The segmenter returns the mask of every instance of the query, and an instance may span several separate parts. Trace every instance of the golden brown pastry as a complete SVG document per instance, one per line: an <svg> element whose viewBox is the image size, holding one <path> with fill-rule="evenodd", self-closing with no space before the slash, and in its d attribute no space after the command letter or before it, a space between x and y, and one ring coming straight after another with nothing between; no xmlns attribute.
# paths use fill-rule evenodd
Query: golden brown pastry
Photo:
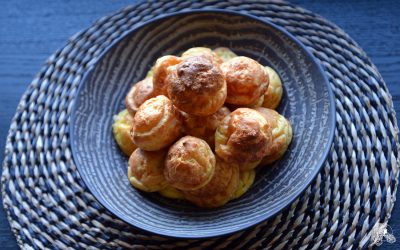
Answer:
<svg viewBox="0 0 400 250"><path fill-rule="evenodd" d="M275 109L279 104L282 97L283 90L282 87L282 83L280 78L276 71L269 67L264 67L264 68L267 73L269 77L269 85L264 95L264 98L262 106L266 108Z"/></svg>
<svg viewBox="0 0 400 250"><path fill-rule="evenodd" d="M183 192L169 185L167 187L159 191L160 195L161 195L167 198L173 199L184 200L185 198Z"/></svg>
<svg viewBox="0 0 400 250"><path fill-rule="evenodd" d="M195 137L189 136L184 136L173 145L169 149L165 164L164 174L166 179L171 186L181 190L196 190L206 185L211 179L214 173L216 159L211 149L205 141Z"/></svg>
<svg viewBox="0 0 400 250"><path fill-rule="evenodd" d="M194 56L201 56L205 57L210 60L219 65L223 63L223 60L214 52L210 49L205 47L193 47L182 53L182 57L185 58L186 58Z"/></svg>
<svg viewBox="0 0 400 250"><path fill-rule="evenodd" d="M217 158L214 176L208 184L201 188L196 190L190 191L184 191L185 198L200 207L212 208L219 207L225 204L232 199L237 189L239 181L239 170L238 166L234 164L230 164L225 162L219 158Z"/></svg>
<svg viewBox="0 0 400 250"><path fill-rule="evenodd" d="M128 177L131 184L135 187L141 190L148 192L152 192L159 191L163 189L168 185L163 174L164 164L165 157L166 153L165 151L155 151L151 152L142 150L143 149L137 148L132 154L129 159L128 173Z"/></svg>
<svg viewBox="0 0 400 250"><path fill-rule="evenodd" d="M256 174L254 169L246 171L240 171L239 176L239 183L237 188L234 194L233 199L236 199L240 197L245 193L247 192L254 182L255 176Z"/></svg>
<svg viewBox="0 0 400 250"><path fill-rule="evenodd" d="M238 105L228 104L226 105L229 109L233 111L239 108L244 107L245 107L253 109L260 107L261 107L264 101L264 95L259 98L253 103L246 105Z"/></svg>
<svg viewBox="0 0 400 250"><path fill-rule="evenodd" d="M171 102L167 97L160 95L146 101L140 106L133 119L133 126L131 131L131 135L135 144L142 149L149 151L154 151L159 150L173 143L181 134L181 125L179 120L177 119L174 108Z"/></svg>
<svg viewBox="0 0 400 250"><path fill-rule="evenodd" d="M230 113L229 109L225 107L221 107L217 112L209 116L203 116L205 117L191 115L186 113L182 111L179 112L179 116L182 123L183 133L189 135L205 140L210 146L212 148L214 148L215 134L216 129L225 117Z"/></svg>
<svg viewBox="0 0 400 250"><path fill-rule="evenodd" d="M264 101L264 95L263 95L259 97L255 102L250 104L249 106L248 104L248 107L254 109L262 106Z"/></svg>
<svg viewBox="0 0 400 250"><path fill-rule="evenodd" d="M226 102L231 104L238 105L248 105L256 102L265 92L268 86L268 76L262 66L256 61L247 57L239 56L240 57L235 57L222 64L221 67L225 77L227 85L227 95Z"/></svg>
<svg viewBox="0 0 400 250"><path fill-rule="evenodd" d="M181 58L174 56L171 55L167 55L160 58L156 61L155 65L152 70L153 70L153 82L154 92L158 95L163 95L168 96L167 86L166 82L167 72L168 67L175 65L181 62L182 60Z"/></svg>
<svg viewBox="0 0 400 250"><path fill-rule="evenodd" d="M193 56L184 59L182 62L175 66L169 68L169 73L167 79L169 97L170 97L173 104L179 109L189 114L200 116L207 116L212 114L222 107L225 101L227 92L225 79L219 67L206 58L199 56Z"/></svg>
<svg viewBox="0 0 400 250"><path fill-rule="evenodd" d="M130 135L130 131L132 127L133 122L133 118L132 117L127 110L124 110L114 117L114 122L112 126L114 139L115 139L120 149L129 157L132 153L137 147L133 142L133 141Z"/></svg>
<svg viewBox="0 0 400 250"><path fill-rule="evenodd" d="M224 47L219 47L215 49L212 51L224 61L222 62L225 62L237 56L233 51L228 48Z"/></svg>
<svg viewBox="0 0 400 250"><path fill-rule="evenodd" d="M134 85L128 93L125 99L125 105L129 113L133 116L134 116L141 104L147 100L153 97L154 97L153 86L152 81L152 77L148 77Z"/></svg>
<svg viewBox="0 0 400 250"><path fill-rule="evenodd" d="M264 117L258 112L252 109L246 108L238 108L223 120L221 124L218 128L215 135L215 150L217 155L227 162L238 164L241 171L247 170L255 168L267 153L271 142L271 127Z"/></svg>
<svg viewBox="0 0 400 250"><path fill-rule="evenodd" d="M271 124L272 132L272 139L267 155L263 159L260 164L260 166L266 165L271 163L277 160L283 156L287 149L292 139L292 128L290 122L283 116L278 113L274 110L260 107L260 108L255 109L262 114L267 121Z"/></svg>

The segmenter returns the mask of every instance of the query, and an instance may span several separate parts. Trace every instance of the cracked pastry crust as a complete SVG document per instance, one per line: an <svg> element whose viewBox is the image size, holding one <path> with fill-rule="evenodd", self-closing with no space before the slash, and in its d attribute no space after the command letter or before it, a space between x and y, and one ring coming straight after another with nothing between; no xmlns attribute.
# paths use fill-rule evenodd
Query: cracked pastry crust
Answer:
<svg viewBox="0 0 400 250"><path fill-rule="evenodd" d="M233 51L228 48L224 47L219 47L215 49L214 48L213 52L222 59L223 62L225 62L237 56Z"/></svg>
<svg viewBox="0 0 400 250"><path fill-rule="evenodd" d="M200 116L207 116L212 114L222 107L226 99L227 91L225 79L219 66L206 58L201 56L194 56L183 59L183 61L175 66L167 68L169 71L167 79L168 89L168 93L174 106L188 114Z"/></svg>
<svg viewBox="0 0 400 250"><path fill-rule="evenodd" d="M262 105L262 107L273 109L277 109L276 108L279 104L281 100L283 92L282 83L280 78L276 71L274 70L270 67L264 67L264 68L267 73L269 77L269 85L264 95L264 99Z"/></svg>
<svg viewBox="0 0 400 250"><path fill-rule="evenodd" d="M271 124L272 134L272 139L267 155L263 159L260 164L260 166L267 165L277 160L283 156L287 149L292 139L292 128L290 122L283 116L274 110L260 107L255 110L261 113L266 120Z"/></svg>
<svg viewBox="0 0 400 250"><path fill-rule="evenodd" d="M133 126L131 131L131 135L135 144L142 149L149 151L156 151L168 146L174 142L181 134L181 128L180 121L177 119L175 110L171 102L167 97L160 95L146 101L140 106L133 119Z"/></svg>
<svg viewBox="0 0 400 250"><path fill-rule="evenodd" d="M216 64L219 65L223 63L223 59L218 56L215 52L208 48L204 47L195 47L191 48L182 53L182 58L186 58L194 56L202 56L210 60Z"/></svg>
<svg viewBox="0 0 400 250"><path fill-rule="evenodd" d="M238 186L239 180L239 169L237 165L224 162L221 158L217 158L216 162L215 173L212 178L208 183L208 184L199 189L191 191L184 191L185 198L199 207L212 208L218 207L222 206L232 199Z"/></svg>
<svg viewBox="0 0 400 250"><path fill-rule="evenodd" d="M154 67L152 68L153 82L154 93L156 93L156 95L163 95L168 96L168 92L167 90L168 88L167 84L166 79L168 73L167 69L171 66L175 65L181 62L183 60L179 57L178 57L170 55L166 55L158 59L157 60Z"/></svg>
<svg viewBox="0 0 400 250"><path fill-rule="evenodd" d="M130 131L132 127L133 122L133 118L126 109L122 111L119 114L114 117L114 122L112 126L114 138L118 145L125 155L130 156L132 153L137 147L134 143L130 135Z"/></svg>
<svg viewBox="0 0 400 250"><path fill-rule="evenodd" d="M253 184L255 179L255 175L256 175L254 168L250 170L244 171L240 171L239 176L239 183L237 188L232 199L236 199L240 197L249 190L249 189Z"/></svg>
<svg viewBox="0 0 400 250"><path fill-rule="evenodd" d="M215 151L218 156L228 162L238 164L241 171L247 170L255 168L258 164L268 152L270 142L272 137L270 124L266 120L260 113L252 109L246 108L238 108L225 118L217 129L215 135Z"/></svg>
<svg viewBox="0 0 400 250"><path fill-rule="evenodd" d="M249 105L256 102L265 92L268 87L268 83L269 81L268 76L262 66L256 61L247 57L242 56L238 56L231 59L221 65L221 68L224 74L226 80L227 86L227 95L226 102L230 104L239 105Z"/></svg>
<svg viewBox="0 0 400 250"><path fill-rule="evenodd" d="M164 174L168 184L175 188L182 190L196 190L206 185L210 181L214 174L216 160L214 154L209 146L205 141L195 137L189 136L184 136L173 145L169 149L165 163Z"/></svg>
<svg viewBox="0 0 400 250"><path fill-rule="evenodd" d="M132 86L125 99L125 105L129 113L133 116L135 115L141 104L142 104L147 100L155 96L153 90L153 88L152 77L148 77Z"/></svg>
<svg viewBox="0 0 400 250"><path fill-rule="evenodd" d="M129 159L128 173L128 177L131 185L141 190L148 192L154 192L159 191L163 189L167 186L167 182L163 174L164 165L164 161L166 153L167 152L157 151L152 152L143 150L139 148L132 153Z"/></svg>
<svg viewBox="0 0 400 250"><path fill-rule="evenodd" d="M203 116L205 117L191 115L183 111L179 111L179 118L182 124L183 133L189 135L194 136L200 138L204 140L209 144L211 148L214 148L215 136L215 132L217 128L225 117L230 114L229 109L225 107L221 107L217 112L209 116Z"/></svg>

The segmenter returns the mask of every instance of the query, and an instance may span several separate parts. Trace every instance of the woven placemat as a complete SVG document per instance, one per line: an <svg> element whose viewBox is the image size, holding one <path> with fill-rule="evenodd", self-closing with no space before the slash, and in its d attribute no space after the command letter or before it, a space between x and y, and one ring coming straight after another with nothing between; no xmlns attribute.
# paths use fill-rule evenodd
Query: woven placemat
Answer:
<svg viewBox="0 0 400 250"><path fill-rule="evenodd" d="M97 21L93 26L71 38L66 46L52 55L32 83L20 102L8 135L2 178L3 203L12 229L20 246L25 249L68 249L108 249L123 248L156 249L160 248L189 249L271 249L366 248L372 244L371 233L378 225L387 223L394 204L398 173L398 129L390 95L379 73L363 51L339 28L313 13L284 2L246 1L233 1L179 1L141 2ZM289 207L273 218L255 227L229 236L199 240L183 240L160 237L136 230L107 212L86 189L79 176L72 160L68 134L69 116L82 75L90 69L107 46L134 26L144 21L165 13L197 8L219 8L239 11L259 16L285 28L303 42L322 63L334 90L337 108L337 125L331 153L321 171L307 190Z"/></svg>

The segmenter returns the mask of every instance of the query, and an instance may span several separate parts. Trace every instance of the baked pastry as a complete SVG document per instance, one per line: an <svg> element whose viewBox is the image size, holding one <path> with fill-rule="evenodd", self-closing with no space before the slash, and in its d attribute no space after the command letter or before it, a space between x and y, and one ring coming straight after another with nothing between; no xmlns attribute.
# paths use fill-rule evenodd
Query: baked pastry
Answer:
<svg viewBox="0 0 400 250"><path fill-rule="evenodd" d="M167 72L168 67L175 65L181 62L182 60L181 58L174 56L170 55L166 55L158 59L157 60L152 70L153 70L153 84L154 92L158 95L163 95L168 96L167 86L166 82Z"/></svg>
<svg viewBox="0 0 400 250"><path fill-rule="evenodd" d="M169 97L174 105L181 110L192 115L203 116L207 116L214 113L223 106L226 98L227 92L225 79L219 66L206 58L201 56L194 56L183 59L183 61L175 66L169 68L169 73L167 79Z"/></svg>
<svg viewBox="0 0 400 250"><path fill-rule="evenodd" d="M160 95L146 101L140 106L133 119L133 126L131 131L131 135L135 144L143 150L152 151L157 151L173 143L181 134L181 125L175 114L175 110L171 102L167 97Z"/></svg>
<svg viewBox="0 0 400 250"><path fill-rule="evenodd" d="M252 109L246 108L238 108L225 118L217 129L215 136L215 151L217 155L227 162L238 164L241 171L247 170L255 168L262 159L267 155L271 140L271 127L264 117L258 112Z"/></svg>
<svg viewBox="0 0 400 250"><path fill-rule="evenodd" d="M264 102L264 98L265 96L263 95L259 97L255 102L248 105L248 107L254 109L262 106Z"/></svg>
<svg viewBox="0 0 400 250"><path fill-rule="evenodd" d="M264 95L261 96L253 103L246 105L240 105L226 104L227 107L231 110L236 110L238 108L245 107L253 109L257 108L262 106L264 101Z"/></svg>
<svg viewBox="0 0 400 250"><path fill-rule="evenodd" d="M219 47L215 49L214 48L213 52L222 59L223 62L225 62L237 56L233 51L228 48L224 47Z"/></svg>
<svg viewBox="0 0 400 250"><path fill-rule="evenodd" d="M262 66L256 61L247 57L239 56L240 57L235 57L222 64L221 67L225 77L227 85L227 95L226 102L230 104L239 105L248 105L253 103L264 94L268 86L268 76Z"/></svg>
<svg viewBox="0 0 400 250"><path fill-rule="evenodd" d="M130 135L130 131L132 127L133 122L133 118L132 117L127 110L124 110L114 117L114 121L112 126L114 138L118 145L125 155L130 156L132 153L137 147L133 142L133 141Z"/></svg>
<svg viewBox="0 0 400 250"><path fill-rule="evenodd" d="M204 47L193 47L182 53L182 58L186 58L194 56L202 56L210 60L219 65L222 63L223 63L223 61L215 52L208 48Z"/></svg>
<svg viewBox="0 0 400 250"><path fill-rule="evenodd" d="M195 137L189 136L184 136L173 145L169 149L165 163L164 174L166 179L171 186L181 190L196 190L206 185L211 179L214 174L216 160L214 154L209 146L205 141Z"/></svg>
<svg viewBox="0 0 400 250"><path fill-rule="evenodd" d="M134 116L141 104L147 100L153 97L154 97L152 78L153 77L148 77L141 81L140 81L133 86L128 93L125 99L125 105L129 113L133 116Z"/></svg>
<svg viewBox="0 0 400 250"><path fill-rule="evenodd" d="M232 199L237 189L239 181L239 170L238 166L234 164L230 164L225 162L219 158L217 158L214 176L207 185L199 189L191 191L184 191L185 198L196 205L200 207L212 208L219 207L225 204Z"/></svg>
<svg viewBox="0 0 400 250"><path fill-rule="evenodd" d="M174 199L182 200L185 199L183 192L173 187L168 185L167 187L159 191L159 194L167 198Z"/></svg>
<svg viewBox="0 0 400 250"><path fill-rule="evenodd" d="M261 113L266 120L271 124L272 132L272 139L267 155L263 159L260 164L261 166L269 164L277 160L283 156L287 149L292 139L292 128L290 122L283 116L274 110L260 107L255 110Z"/></svg>
<svg viewBox="0 0 400 250"><path fill-rule="evenodd" d="M148 192L152 192L159 191L163 189L167 186L167 182L163 174L165 156L166 152L160 151L152 152L143 150L139 148L132 153L129 159L128 173L128 177L131 184L135 187L141 190Z"/></svg>
<svg viewBox="0 0 400 250"><path fill-rule="evenodd" d="M240 197L245 193L247 192L254 182L256 173L254 169L246 171L240 171L239 176L239 183L237 188L234 194L233 199L236 199Z"/></svg>
<svg viewBox="0 0 400 250"><path fill-rule="evenodd" d="M209 144L211 148L214 148L215 134L216 129L225 117L230 113L229 109L225 107L221 107L217 112L209 116L203 116L205 117L191 115L182 111L179 112L179 116L182 124L183 133L189 135L194 136L200 138L204 140Z"/></svg>
<svg viewBox="0 0 400 250"><path fill-rule="evenodd" d="M275 109L279 104L282 97L283 90L282 87L282 83L280 78L276 71L274 70L270 67L264 67L264 68L267 73L269 77L269 85L264 95L264 100L262 106L266 108Z"/></svg>

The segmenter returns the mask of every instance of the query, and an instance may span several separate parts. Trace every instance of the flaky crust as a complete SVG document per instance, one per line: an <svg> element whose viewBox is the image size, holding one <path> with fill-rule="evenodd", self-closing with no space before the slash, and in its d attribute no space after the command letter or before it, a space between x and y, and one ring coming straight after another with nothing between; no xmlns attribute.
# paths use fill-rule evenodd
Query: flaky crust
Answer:
<svg viewBox="0 0 400 250"><path fill-rule="evenodd" d="M170 147L165 164L164 174L166 179L171 186L181 190L196 190L206 185L211 179L214 173L216 161L215 157L211 149L205 141L195 137L189 136L183 137Z"/></svg>
<svg viewBox="0 0 400 250"><path fill-rule="evenodd" d="M153 70L153 84L154 92L158 95L163 95L168 96L168 90L167 92L168 87L167 85L166 78L168 73L167 69L171 66L175 65L181 62L183 60L179 57L178 57L170 55L166 55L158 59L157 60L152 70Z"/></svg>
<svg viewBox="0 0 400 250"><path fill-rule="evenodd" d="M274 110L260 107L255 110L261 113L266 120L271 124L272 132L272 139L267 155L263 159L260 164L260 166L266 165L271 163L277 160L283 156L287 149L292 139L292 128L290 122L283 116L278 113Z"/></svg>
<svg viewBox="0 0 400 250"><path fill-rule="evenodd" d="M112 126L114 138L118 145L125 155L130 156L132 153L137 147L134 143L130 135L130 133L132 126L133 122L133 118L126 109L122 111L119 114L114 117L114 122Z"/></svg>
<svg viewBox="0 0 400 250"><path fill-rule="evenodd" d="M182 57L185 58L191 57L194 56L201 56L206 58L210 60L219 65L223 63L223 59L218 56L215 52L208 48L204 47L193 47L182 53Z"/></svg>
<svg viewBox="0 0 400 250"><path fill-rule="evenodd" d="M221 124L218 128L215 135L215 150L217 155L228 162L238 164L241 171L255 168L259 162L267 153L271 139L271 128L269 124L261 114L253 109L245 108L238 108L223 120Z"/></svg>
<svg viewBox="0 0 400 250"><path fill-rule="evenodd" d="M179 118L182 124L183 134L189 135L200 138L204 140L209 144L211 148L214 148L215 132L217 128L225 117L230 114L229 109L225 107L221 107L217 112L209 116L203 116L205 117L191 115L185 112L181 111L179 113Z"/></svg>
<svg viewBox="0 0 400 250"><path fill-rule="evenodd" d="M174 142L181 134L181 125L179 120L177 119L175 110L171 102L167 97L160 95L146 101L140 106L133 119L133 126L131 131L131 135L135 144L142 149L149 151L156 151L168 146Z"/></svg>
<svg viewBox="0 0 400 250"><path fill-rule="evenodd" d="M184 191L185 198L200 207L212 208L219 207L225 204L233 198L234 194L237 189L239 181L239 170L238 166L234 164L230 164L225 162L219 158L217 158L216 167L215 172L213 177L208 184L201 188L193 191Z"/></svg>
<svg viewBox="0 0 400 250"><path fill-rule="evenodd" d="M213 63L209 60L200 56L193 56L184 59L182 62L175 66L169 68L169 73L167 79L169 97L174 105L181 110L192 115L203 116L207 116L216 112L224 103L226 98L227 92L225 79L219 66Z"/></svg>
<svg viewBox="0 0 400 250"><path fill-rule="evenodd" d="M129 159L128 173L128 177L131 184L135 187L144 191L148 192L152 192L159 191L163 189L168 185L163 174L164 164L165 157L166 153L165 151L156 151L152 152L143 150L138 148L132 154Z"/></svg>
<svg viewBox="0 0 400 250"><path fill-rule="evenodd" d="M125 105L129 113L133 116L135 115L141 104L142 104L147 100L155 96L153 90L153 88L152 77L148 77L141 81L140 81L133 86L128 93L125 99Z"/></svg>
<svg viewBox="0 0 400 250"><path fill-rule="evenodd" d="M233 51L228 48L224 47L219 47L215 49L214 48L213 52L222 59L223 62L225 62L237 56Z"/></svg>
<svg viewBox="0 0 400 250"><path fill-rule="evenodd" d="M227 85L227 92L228 92L226 100L227 103L238 105L247 105L257 102L255 101L263 95L268 87L269 80L265 70L264 70L262 65L261 65L256 61L247 57L239 56L240 57L235 57L222 64L221 68L225 76L226 81Z"/></svg>
<svg viewBox="0 0 400 250"><path fill-rule="evenodd" d="M239 176L239 183L237 188L234 194L232 199L236 199L240 197L245 193L247 192L254 182L256 173L254 169L250 169L252 170L244 171L240 171Z"/></svg>
<svg viewBox="0 0 400 250"><path fill-rule="evenodd" d="M277 109L276 108L279 104L282 97L283 90L282 85L281 79L280 78L276 71L271 68L267 66L268 67L264 67L264 69L267 73L269 77L269 85L264 95L264 99L262 105L262 107L273 109Z"/></svg>

